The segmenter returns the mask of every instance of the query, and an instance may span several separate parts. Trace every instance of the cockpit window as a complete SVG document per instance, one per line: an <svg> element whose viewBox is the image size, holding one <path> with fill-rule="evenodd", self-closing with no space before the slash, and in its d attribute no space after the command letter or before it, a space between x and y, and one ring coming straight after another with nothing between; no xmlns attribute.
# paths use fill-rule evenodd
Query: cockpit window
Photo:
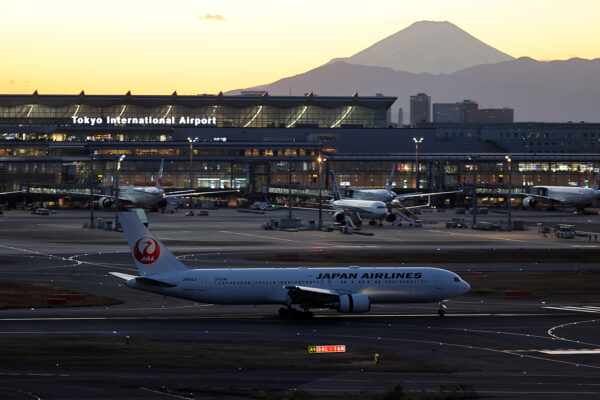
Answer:
<svg viewBox="0 0 600 400"><path fill-rule="evenodd" d="M454 281L456 282L460 282L460 278L458 277L454 277Z"/></svg>

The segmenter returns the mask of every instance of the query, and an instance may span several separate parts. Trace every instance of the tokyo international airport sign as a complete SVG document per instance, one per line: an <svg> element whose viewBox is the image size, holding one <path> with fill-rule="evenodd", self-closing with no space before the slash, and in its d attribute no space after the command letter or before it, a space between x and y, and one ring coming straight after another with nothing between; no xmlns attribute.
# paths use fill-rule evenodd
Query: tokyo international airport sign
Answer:
<svg viewBox="0 0 600 400"><path fill-rule="evenodd" d="M209 125L216 126L217 124L216 117L201 118L188 116L174 117L155 117L151 116L139 117L92 117L84 116L80 117L76 116L72 116L72 123L76 125L86 125L90 126L101 125L175 125L204 126Z"/></svg>

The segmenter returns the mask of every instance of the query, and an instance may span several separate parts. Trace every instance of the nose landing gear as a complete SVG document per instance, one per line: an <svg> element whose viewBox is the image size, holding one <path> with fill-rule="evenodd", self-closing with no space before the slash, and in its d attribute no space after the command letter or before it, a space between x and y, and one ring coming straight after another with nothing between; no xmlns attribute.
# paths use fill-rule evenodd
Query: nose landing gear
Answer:
<svg viewBox="0 0 600 400"><path fill-rule="evenodd" d="M445 314L447 306L447 300L444 300L439 302L440 307L437 312L440 317L443 317Z"/></svg>

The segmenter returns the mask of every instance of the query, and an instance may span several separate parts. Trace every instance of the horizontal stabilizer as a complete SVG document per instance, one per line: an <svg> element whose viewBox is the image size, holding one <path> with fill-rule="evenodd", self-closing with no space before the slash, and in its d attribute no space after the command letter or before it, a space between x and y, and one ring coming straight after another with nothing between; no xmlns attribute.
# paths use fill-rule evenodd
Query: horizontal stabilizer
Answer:
<svg viewBox="0 0 600 400"><path fill-rule="evenodd" d="M109 274L110 274L124 280L130 280L136 278L136 277L137 276L128 274L117 272L109 272Z"/></svg>
<svg viewBox="0 0 600 400"><path fill-rule="evenodd" d="M137 283L145 284L154 286L167 287L174 287L177 285L166 282L155 279L145 277L141 277L133 275L123 273L115 272L109 272L110 274L125 280L127 281L135 279Z"/></svg>

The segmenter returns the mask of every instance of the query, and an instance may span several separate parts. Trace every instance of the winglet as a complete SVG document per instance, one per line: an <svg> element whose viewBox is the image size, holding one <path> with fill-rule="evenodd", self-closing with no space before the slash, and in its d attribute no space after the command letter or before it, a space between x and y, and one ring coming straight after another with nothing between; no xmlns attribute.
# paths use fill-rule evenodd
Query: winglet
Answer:
<svg viewBox="0 0 600 400"><path fill-rule="evenodd" d="M396 168L397 168L397 164L394 164L392 168L392 170L388 179L386 183L386 188L388 192L391 192L392 188L392 184Z"/></svg>
<svg viewBox="0 0 600 400"><path fill-rule="evenodd" d="M163 160L162 158L160 166L156 183L156 188L159 189L161 188L161 182L163 175L164 158Z"/></svg>
<svg viewBox="0 0 600 400"><path fill-rule="evenodd" d="M334 171L332 169L331 173L332 181L332 187L333 199L335 200L339 200L341 199L341 195L336 180Z"/></svg>

